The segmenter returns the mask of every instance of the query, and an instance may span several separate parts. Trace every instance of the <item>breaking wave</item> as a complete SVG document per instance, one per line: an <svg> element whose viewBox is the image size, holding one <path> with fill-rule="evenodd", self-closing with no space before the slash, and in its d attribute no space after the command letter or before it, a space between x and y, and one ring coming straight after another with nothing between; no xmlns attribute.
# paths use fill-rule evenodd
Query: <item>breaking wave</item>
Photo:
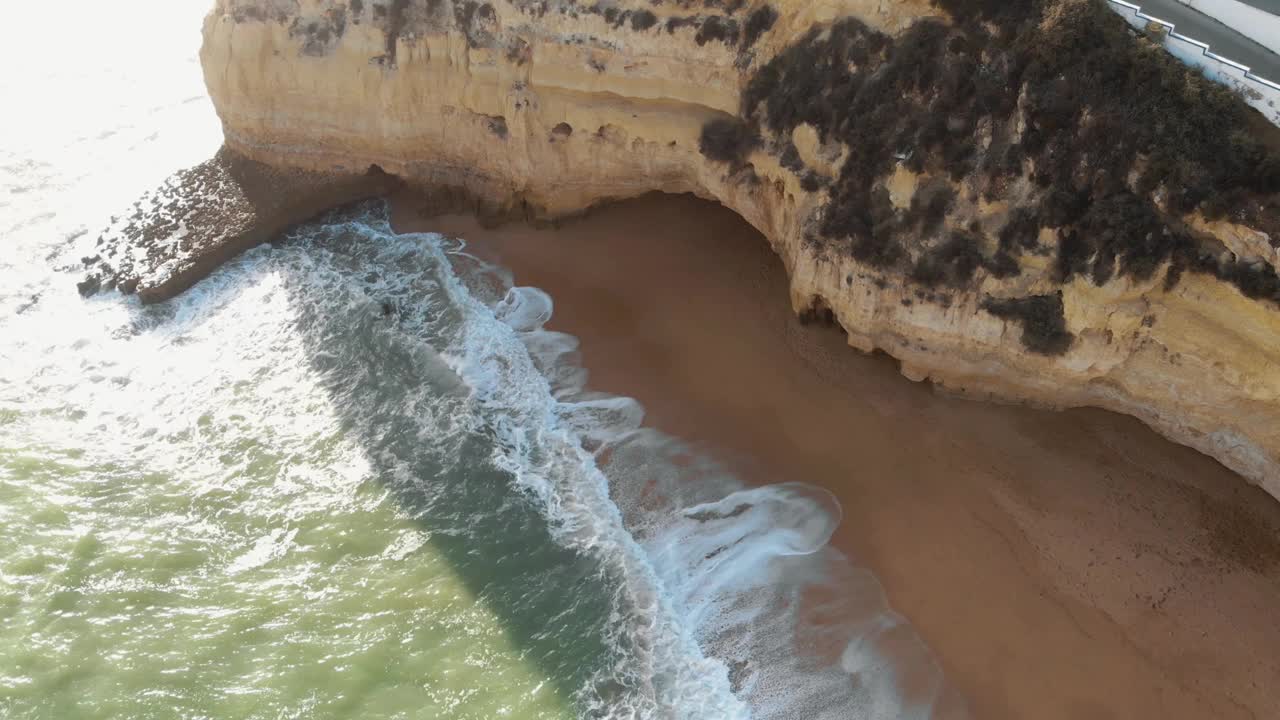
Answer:
<svg viewBox="0 0 1280 720"><path fill-rule="evenodd" d="M887 603L877 580L827 544L842 516L838 501L826 491L794 481L749 488L707 454L643 425L644 409L633 399L588 392L574 337L545 329L553 313L553 300L539 289L514 285L509 273L469 254L464 241L433 234L394 235L378 205L297 230L287 251L308 255L317 273L342 286L349 300L395 318L396 342L415 347L423 362L443 362L466 386L449 425L489 439L488 460L506 474L544 517L556 544L598 562L596 573L610 604L604 635L609 656L576 692L577 703L587 717L776 718L928 718L943 689L941 673L923 643Z"/></svg>

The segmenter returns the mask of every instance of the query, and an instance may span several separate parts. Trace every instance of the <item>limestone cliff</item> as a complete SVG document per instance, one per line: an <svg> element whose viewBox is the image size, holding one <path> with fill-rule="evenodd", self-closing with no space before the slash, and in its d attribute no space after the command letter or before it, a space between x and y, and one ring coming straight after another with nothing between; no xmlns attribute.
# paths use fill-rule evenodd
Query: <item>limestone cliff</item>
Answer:
<svg viewBox="0 0 1280 720"><path fill-rule="evenodd" d="M857 349L882 349L900 360L903 374L963 393L1060 407L1090 405L1132 414L1172 438L1210 454L1280 497L1280 200L1280 167L1274 134L1235 98L1168 58L1095 1L889 0L218 0L204 27L203 68L230 150L271 166L362 174L372 166L424 188L459 190L487 208L550 218L652 190L696 194L733 208L766 236L786 264L795 311L837 321Z"/></svg>

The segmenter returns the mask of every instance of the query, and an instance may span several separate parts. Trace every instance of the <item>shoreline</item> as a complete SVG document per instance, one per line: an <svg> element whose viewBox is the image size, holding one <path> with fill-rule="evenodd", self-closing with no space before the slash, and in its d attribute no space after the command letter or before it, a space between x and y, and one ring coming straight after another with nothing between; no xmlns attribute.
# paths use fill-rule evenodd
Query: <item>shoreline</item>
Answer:
<svg viewBox="0 0 1280 720"><path fill-rule="evenodd" d="M655 191L696 194L728 206L768 238L788 268L792 310L831 314L859 350L883 350L900 361L904 373L970 395L1059 407L1094 406L1132 415L1166 436L1206 453L1280 498L1280 426L1273 421L1280 392L1280 290L1275 142L1280 131L1264 123L1240 99L1150 43L1100 0L994 5L908 0L886 5L773 2L748 37L734 7L678 8L628 0L604 9L533 14L520 4L497 4L483 17L430 11L383 12L369 3L327 3L323 23L312 11L250 12L241 0L224 0L204 22L201 66L229 150L270 166L324 172L377 167L406 183L468 197L483 211L557 218L609 201ZM1099 83L1092 66L1126 68ZM1059 103L1067 86L1089 102ZM314 30L279 36L294 21Z"/></svg>
<svg viewBox="0 0 1280 720"><path fill-rule="evenodd" d="M512 270L518 284L540 287L557 302L550 328L578 336L591 389L636 397L646 408L646 423L709 449L754 484L796 480L827 488L841 500L845 516L832 542L883 582L892 607L911 621L978 717L1250 717L1276 706L1280 690L1266 684L1280 672L1273 648L1280 646L1280 630L1269 619L1280 603L1280 504L1207 456L1165 440L1133 419L1098 410L1047 411L949 398L902 377L892 359L855 353L838 329L800 324L790 310L786 275L762 236L727 209L685 196L648 196L607 206L547 229L515 223L489 229L467 216L417 217L418 198L404 193L392 201L396 231L429 231L465 237L474 251Z"/></svg>
<svg viewBox="0 0 1280 720"><path fill-rule="evenodd" d="M143 304L163 302L185 291L239 254L272 240L291 227L317 218L327 212L354 202L387 195L399 187L399 181L374 167L364 173L318 172L267 166L223 146L210 160L175 173L136 202L131 213L113 217L91 252L80 260L84 273L76 287L82 296L89 297L104 289L119 288L123 294L137 294Z"/></svg>

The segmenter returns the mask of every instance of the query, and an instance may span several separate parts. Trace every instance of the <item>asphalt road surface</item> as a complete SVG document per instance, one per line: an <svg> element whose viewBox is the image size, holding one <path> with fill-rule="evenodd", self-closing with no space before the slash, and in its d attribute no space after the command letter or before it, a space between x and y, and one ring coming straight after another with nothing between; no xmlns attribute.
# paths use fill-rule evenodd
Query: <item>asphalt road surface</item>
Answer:
<svg viewBox="0 0 1280 720"><path fill-rule="evenodd" d="M1280 0L1239 0L1243 3L1254 7L1275 15L1280 15Z"/></svg>
<svg viewBox="0 0 1280 720"><path fill-rule="evenodd" d="M1173 23L1178 34L1209 44L1213 53L1250 67L1255 74L1275 82L1280 82L1280 56L1215 20L1173 0L1127 0L1141 7L1143 13ZM1280 15L1280 0L1247 0L1248 4Z"/></svg>

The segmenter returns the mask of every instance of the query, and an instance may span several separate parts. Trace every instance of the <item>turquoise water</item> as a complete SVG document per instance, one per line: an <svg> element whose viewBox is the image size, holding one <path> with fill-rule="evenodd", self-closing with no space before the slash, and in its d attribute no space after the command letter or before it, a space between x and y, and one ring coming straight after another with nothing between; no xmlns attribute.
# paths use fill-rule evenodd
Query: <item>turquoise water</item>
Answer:
<svg viewBox="0 0 1280 720"><path fill-rule="evenodd" d="M876 579L825 545L841 512L828 494L795 482L747 489L709 456L642 426L643 410L634 400L589 393L574 338L542 329L554 309L551 298L469 255L464 241L432 234L394 236L378 202L323 218L232 262L180 298L150 308L114 293L80 299L74 269L112 215L169 173L211 155L220 137L194 57L203 2L22 6L0 35L0 92L33 111L0 118L0 491L0 718L887 718L927 716L943 681L923 644L887 606ZM59 26L60 55L30 28ZM81 22L63 28L58 20L77 11Z"/></svg>

